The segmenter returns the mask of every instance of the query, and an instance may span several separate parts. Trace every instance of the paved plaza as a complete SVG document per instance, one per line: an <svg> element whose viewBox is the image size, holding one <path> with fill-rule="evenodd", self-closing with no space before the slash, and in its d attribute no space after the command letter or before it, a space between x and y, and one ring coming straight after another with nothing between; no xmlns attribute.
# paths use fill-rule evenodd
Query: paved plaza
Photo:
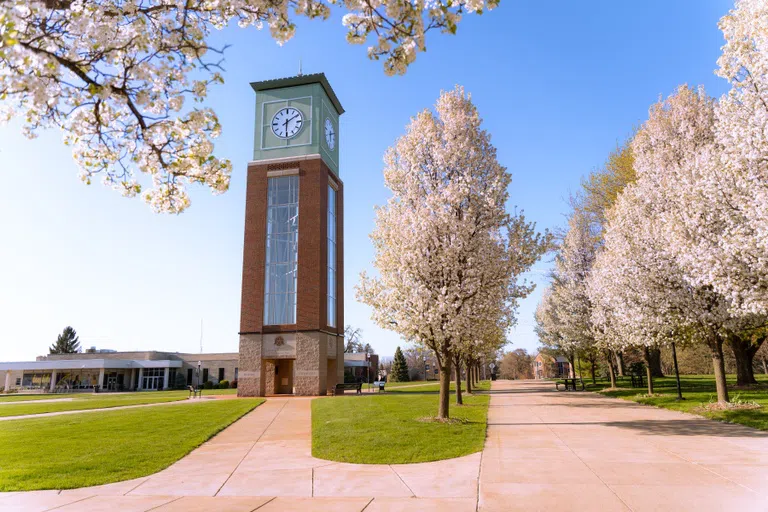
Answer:
<svg viewBox="0 0 768 512"><path fill-rule="evenodd" d="M495 381L489 411L487 440L482 453L445 461L407 465L367 465L335 463L311 457L311 398L273 398L171 467L150 477L97 487L74 490L0 494L0 510L161 511L231 510L236 511L406 511L447 512L535 510L579 511L768 510L768 434L739 426L719 423L692 416L586 393L555 393L552 383L528 381Z"/></svg>

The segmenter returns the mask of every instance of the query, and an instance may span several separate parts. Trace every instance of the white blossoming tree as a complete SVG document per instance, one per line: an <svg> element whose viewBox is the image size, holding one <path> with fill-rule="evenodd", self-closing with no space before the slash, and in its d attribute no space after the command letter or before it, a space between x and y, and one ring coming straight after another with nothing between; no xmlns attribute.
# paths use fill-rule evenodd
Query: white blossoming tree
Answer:
<svg viewBox="0 0 768 512"><path fill-rule="evenodd" d="M600 241L600 222L596 221L593 214L580 207L580 201L575 201L574 208L570 215L567 228L557 251L554 268L550 276L551 282L548 292L544 296L536 314L537 328L542 345L567 357L573 371L577 357L589 361L594 382L596 366L600 352L596 342L594 327L592 321L592 305L586 286ZM605 356L610 360L610 353Z"/></svg>
<svg viewBox="0 0 768 512"><path fill-rule="evenodd" d="M379 275L370 277L363 273L357 289L357 298L372 307L374 322L434 350L440 371L440 394L438 418L448 418L451 369L455 351L478 334L476 326L501 321L511 322L518 299L527 295L533 287L517 278L534 263L547 248L548 236L539 235L522 215L509 215L505 209L511 177L504 167L499 164L488 133L481 128L481 120L475 107L461 87L452 91L442 93L433 112L425 109L412 119L405 134L386 152L384 178L393 195L386 205L376 209L376 226L371 236L376 251L374 265Z"/></svg>
<svg viewBox="0 0 768 512"><path fill-rule="evenodd" d="M649 201L667 205L661 220L667 249L691 286L713 290L728 309L732 331L728 333L727 342L733 351L737 365L737 384L742 385L756 383L751 363L764 338L765 315L751 308L744 308L743 296L734 293L726 277L714 269L725 269L732 275L750 274L753 270L745 269L729 253L743 255L756 248L752 238L756 235L748 218L736 205L743 191L732 177L737 173L724 159L724 146L718 142L715 133L717 105L702 89L696 91L683 85L673 95L653 107L649 118L634 141L637 172L643 182Z"/></svg>
<svg viewBox="0 0 768 512"><path fill-rule="evenodd" d="M362 44L372 39L368 57L383 60L386 74L403 74L419 52L424 51L426 33L433 30L454 33L462 15L496 7L498 0L433 0L426 3L395 0L219 0L180 2L175 0L0 0L0 120L17 117L23 120L25 133L33 137L42 127L60 127L87 184L97 177L127 196L142 196L155 211L179 213L189 206L188 184L200 184L219 194L229 187L231 163L214 155L213 141L222 130L214 110L203 106L210 86L222 82L221 63L222 48L211 47L207 41L211 32L233 23L260 28L265 25L280 45L294 36L296 16L326 19L335 4L348 11L343 20L350 43Z"/></svg>
<svg viewBox="0 0 768 512"><path fill-rule="evenodd" d="M688 261L702 281L707 282L729 297L735 307L750 313L768 314L768 212L765 207L768 202L768 131L765 126L768 119L768 3L762 0L738 0L735 7L719 24L726 41L719 63L718 74L729 81L732 88L716 105L714 127L719 159L711 159L701 170L704 195L709 208L715 212L722 229L721 235L715 242L708 237L702 241L701 254L691 253Z"/></svg>

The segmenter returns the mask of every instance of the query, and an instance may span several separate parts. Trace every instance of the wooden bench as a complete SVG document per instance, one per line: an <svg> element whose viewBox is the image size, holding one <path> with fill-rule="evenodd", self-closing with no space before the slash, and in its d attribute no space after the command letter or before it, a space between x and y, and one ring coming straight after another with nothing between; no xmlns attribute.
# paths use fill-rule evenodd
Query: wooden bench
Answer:
<svg viewBox="0 0 768 512"><path fill-rule="evenodd" d="M189 394L189 398L201 398L202 396L202 388L195 388L192 386L188 386Z"/></svg>
<svg viewBox="0 0 768 512"><path fill-rule="evenodd" d="M356 390L356 394L362 394L362 382L358 383L340 383L336 384L334 391L335 396L344 394L346 390Z"/></svg>
<svg viewBox="0 0 768 512"><path fill-rule="evenodd" d="M644 378L645 377L641 374L632 374L631 376L630 374L631 384L632 388L641 388L645 387Z"/></svg>
<svg viewBox="0 0 768 512"><path fill-rule="evenodd" d="M564 391L578 391L578 384L581 388L580 391L585 391L585 386L583 381L580 377L579 379L575 378L561 378L564 382ZM556 389L560 392L560 382L556 380Z"/></svg>

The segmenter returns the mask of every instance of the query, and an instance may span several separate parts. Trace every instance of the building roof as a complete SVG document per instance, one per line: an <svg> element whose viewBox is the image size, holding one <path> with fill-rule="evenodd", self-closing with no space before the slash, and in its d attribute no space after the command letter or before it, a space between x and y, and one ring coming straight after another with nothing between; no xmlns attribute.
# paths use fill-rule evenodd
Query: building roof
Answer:
<svg viewBox="0 0 768 512"><path fill-rule="evenodd" d="M563 356L558 355L557 357L554 357L550 355L543 352L539 352L534 359L537 359L541 357L542 361L545 358L558 363L569 363L568 359Z"/></svg>
<svg viewBox="0 0 768 512"><path fill-rule="evenodd" d="M79 359L75 360L57 360L35 361L7 362L0 362L0 371L27 370L69 370L92 369L120 369L143 368L179 368L183 365L181 360L137 360L115 359Z"/></svg>
<svg viewBox="0 0 768 512"><path fill-rule="evenodd" d="M345 112L341 104L330 85L324 73L315 73L317 74L300 75L289 77L253 82L250 84L255 92L316 83L320 83L340 116Z"/></svg>

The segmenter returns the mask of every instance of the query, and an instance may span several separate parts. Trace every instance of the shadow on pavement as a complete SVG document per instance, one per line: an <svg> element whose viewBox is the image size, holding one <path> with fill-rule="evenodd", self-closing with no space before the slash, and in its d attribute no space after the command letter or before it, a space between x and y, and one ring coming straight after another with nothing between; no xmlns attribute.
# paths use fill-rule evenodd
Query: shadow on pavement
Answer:
<svg viewBox="0 0 768 512"><path fill-rule="evenodd" d="M754 438L768 439L768 433L740 425L726 424L706 419L699 420L693 419L682 419L680 420L638 420L595 422L546 422L542 423L528 422L488 422L488 426L529 426L533 425L550 426L602 426L626 429L640 432L647 435L660 436L708 436Z"/></svg>

